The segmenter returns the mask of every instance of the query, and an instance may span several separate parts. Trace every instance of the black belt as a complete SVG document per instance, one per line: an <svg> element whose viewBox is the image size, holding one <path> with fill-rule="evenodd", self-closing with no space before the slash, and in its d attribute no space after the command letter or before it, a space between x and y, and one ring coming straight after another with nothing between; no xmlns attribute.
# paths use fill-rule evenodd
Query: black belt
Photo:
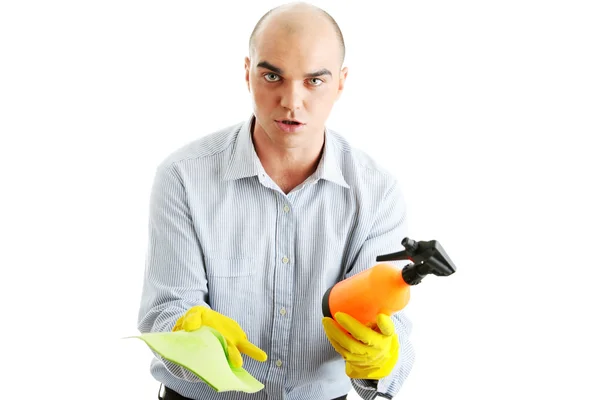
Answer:
<svg viewBox="0 0 600 400"><path fill-rule="evenodd" d="M158 400L193 400L191 399L183 396L171 389L165 386L160 385L162 386L160 387L165 389L163 390L159 390ZM334 399L332 400L346 400L348 395L344 395Z"/></svg>

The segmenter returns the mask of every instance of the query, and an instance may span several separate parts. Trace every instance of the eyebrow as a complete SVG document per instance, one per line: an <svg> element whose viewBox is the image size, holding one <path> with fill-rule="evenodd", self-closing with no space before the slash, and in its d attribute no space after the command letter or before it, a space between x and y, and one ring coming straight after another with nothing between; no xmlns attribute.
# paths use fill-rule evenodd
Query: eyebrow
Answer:
<svg viewBox="0 0 600 400"><path fill-rule="evenodd" d="M264 68L269 70L277 74L282 75L283 75L283 71L281 68L277 67L266 61L262 61L257 64L258 69L259 68ZM321 76L326 75L332 76L332 74L328 69L324 68L317 71L305 74L304 77L308 78L312 78Z"/></svg>

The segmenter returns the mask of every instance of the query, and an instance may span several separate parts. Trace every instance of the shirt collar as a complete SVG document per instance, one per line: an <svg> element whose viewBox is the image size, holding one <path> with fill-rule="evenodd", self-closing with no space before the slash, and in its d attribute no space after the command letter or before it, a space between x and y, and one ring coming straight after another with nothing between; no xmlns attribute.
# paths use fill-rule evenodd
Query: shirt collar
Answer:
<svg viewBox="0 0 600 400"><path fill-rule="evenodd" d="M223 180L234 180L254 176L265 173L264 169L255 151L252 139L252 128L254 124L254 115L245 121L238 132L235 140L232 154L227 168L223 176Z"/></svg>
<svg viewBox="0 0 600 400"><path fill-rule="evenodd" d="M252 129L254 125L255 118L253 114L249 119L244 122L241 127L234 142L234 148L228 166L223 176L223 180L233 180L265 174L264 169L256 152L252 140ZM315 172L313 175L314 181L321 179L327 180L347 188L350 188L343 176L340 166L339 161L341 153L335 143L333 134L325 127L325 144L323 154Z"/></svg>
<svg viewBox="0 0 600 400"><path fill-rule="evenodd" d="M337 184L343 187L350 188L343 176L340 164L341 152L335 142L334 134L329 129L325 128L325 145L321 159L314 174L315 180L324 179Z"/></svg>

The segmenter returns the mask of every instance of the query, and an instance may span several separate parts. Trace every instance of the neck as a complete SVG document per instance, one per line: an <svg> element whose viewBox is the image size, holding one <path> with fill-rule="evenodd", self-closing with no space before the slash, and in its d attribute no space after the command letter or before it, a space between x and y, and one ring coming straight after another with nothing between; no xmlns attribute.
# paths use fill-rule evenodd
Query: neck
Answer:
<svg viewBox="0 0 600 400"><path fill-rule="evenodd" d="M259 130L254 129L252 136L253 141L256 152L266 173L273 179L286 194L294 188L303 182L314 173L320 161L324 146L324 132L321 140L309 142L302 144L276 143Z"/></svg>

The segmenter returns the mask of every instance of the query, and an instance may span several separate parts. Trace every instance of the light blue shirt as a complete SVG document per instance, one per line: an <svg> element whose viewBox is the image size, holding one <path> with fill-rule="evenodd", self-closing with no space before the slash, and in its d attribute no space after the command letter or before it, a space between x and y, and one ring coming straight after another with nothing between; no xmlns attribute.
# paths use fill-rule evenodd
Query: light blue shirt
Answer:
<svg viewBox="0 0 600 400"><path fill-rule="evenodd" d="M178 318L194 305L205 305L237 321L253 343L265 351L269 358L265 363L244 356L244 368L266 387L255 394L236 392L217 393L185 369L157 358L151 362L151 374L166 386L191 399L253 399L327 400L346 394L353 388L365 399L374 398L376 391L395 395L409 374L414 360L413 349L409 341L410 323L401 311L393 316L401 347L399 360L392 374L379 381L350 380L345 373L345 362L328 341L321 322L323 294L338 281L376 265L376 256L402 250L401 241L407 235L405 203L396 179L367 155L353 147L338 133L326 128L324 153L314 174L286 195L265 172L253 146L251 119L201 138L172 153L157 169L150 202L148 253L139 319L139 330L143 332L170 331Z"/></svg>

